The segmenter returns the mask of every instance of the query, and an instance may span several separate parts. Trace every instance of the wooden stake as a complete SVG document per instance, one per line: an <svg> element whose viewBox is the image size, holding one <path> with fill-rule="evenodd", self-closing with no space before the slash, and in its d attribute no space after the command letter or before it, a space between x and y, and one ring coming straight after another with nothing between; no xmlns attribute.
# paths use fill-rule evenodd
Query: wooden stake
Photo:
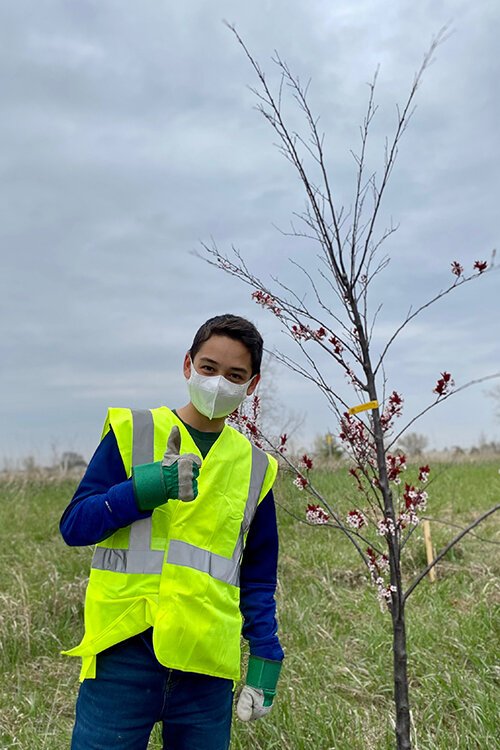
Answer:
<svg viewBox="0 0 500 750"><path fill-rule="evenodd" d="M431 539L430 524L428 520L424 520L423 523L424 541L426 550L427 564L430 564L434 558L434 556ZM428 575L431 582L434 582L436 579L436 572L435 566L429 570Z"/></svg>

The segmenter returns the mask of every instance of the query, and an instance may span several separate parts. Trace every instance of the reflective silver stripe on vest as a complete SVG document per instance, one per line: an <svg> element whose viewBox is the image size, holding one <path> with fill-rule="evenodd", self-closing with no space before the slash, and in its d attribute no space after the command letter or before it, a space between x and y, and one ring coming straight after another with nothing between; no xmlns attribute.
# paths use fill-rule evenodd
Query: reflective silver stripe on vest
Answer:
<svg viewBox="0 0 500 750"><path fill-rule="evenodd" d="M161 572L164 555L163 551L151 551L152 525L152 515L147 518L138 520L131 524L129 542L129 551L142 552L145 559L143 563L146 569L140 570L135 566L127 567L127 572ZM154 462L154 424L151 410L132 410L133 428L132 466ZM157 558L157 571L151 560L146 559L150 555ZM141 566L141 559L139 555L137 561L139 569Z"/></svg>
<svg viewBox="0 0 500 750"><path fill-rule="evenodd" d="M135 522L130 527L129 545L128 549L116 549L97 546L94 553L92 567L98 569L124 573L147 573L160 574L163 566L164 552L160 550L151 550L152 522L152 516ZM132 466L152 462L154 458L154 424L151 410L132 410L133 430L132 459Z"/></svg>
<svg viewBox="0 0 500 750"><path fill-rule="evenodd" d="M268 458L266 453L251 443L252 453L252 463L248 498L245 509L243 524L243 533L247 532L255 514L258 504L259 499L268 465Z"/></svg>
<svg viewBox="0 0 500 750"><path fill-rule="evenodd" d="M244 545L244 536L247 532L257 509L259 498L268 464L267 455L252 444L252 463L248 497L245 508L243 521L236 545L231 558L226 558L206 550L179 540L170 541L167 563L191 568L208 574L214 578L234 586L239 586L240 563Z"/></svg>
<svg viewBox="0 0 500 750"><path fill-rule="evenodd" d="M132 461L132 466L148 463L154 461L154 424L152 414L150 410L132 410L133 430Z"/></svg>
<svg viewBox="0 0 500 750"><path fill-rule="evenodd" d="M162 569L164 555L164 551L152 550L147 550L145 555L145 552L141 550L119 549L108 548L97 546L95 552L91 567L103 570L122 573L141 573L160 574Z"/></svg>
<svg viewBox="0 0 500 750"><path fill-rule="evenodd" d="M239 582L239 571L240 555L229 558L224 557L187 543L177 540L172 540L170 543L167 562L178 565L194 569L201 572L209 574L213 578L228 583L234 586L238 586ZM237 547L239 552L241 553L242 544L239 537Z"/></svg>

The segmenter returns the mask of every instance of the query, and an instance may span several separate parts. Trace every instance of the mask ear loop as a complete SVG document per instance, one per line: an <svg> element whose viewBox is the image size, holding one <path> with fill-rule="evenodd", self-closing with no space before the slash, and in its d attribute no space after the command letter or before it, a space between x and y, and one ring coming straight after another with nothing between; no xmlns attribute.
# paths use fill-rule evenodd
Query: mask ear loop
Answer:
<svg viewBox="0 0 500 750"><path fill-rule="evenodd" d="M246 393L246 396L244 397L249 397L255 393L255 390L252 394L248 394L248 390L251 386L254 379L259 376L259 373L254 373L256 374L252 375L248 382ZM256 389L258 386L259 380L256 385Z"/></svg>

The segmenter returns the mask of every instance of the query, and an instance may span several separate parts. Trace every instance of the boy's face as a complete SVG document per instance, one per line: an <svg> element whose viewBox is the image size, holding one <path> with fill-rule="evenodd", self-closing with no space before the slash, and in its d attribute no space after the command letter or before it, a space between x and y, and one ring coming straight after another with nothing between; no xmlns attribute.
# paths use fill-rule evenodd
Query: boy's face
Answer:
<svg viewBox="0 0 500 750"><path fill-rule="evenodd" d="M252 368L251 355L246 346L239 341L223 335L213 335L203 343L194 358L193 365L199 374L207 376L216 376L221 375L229 381L236 384L243 384L252 379L247 391L247 395L251 395L255 389L260 379L259 373L252 377ZM191 376L191 360L188 352L185 357L183 369L186 380Z"/></svg>

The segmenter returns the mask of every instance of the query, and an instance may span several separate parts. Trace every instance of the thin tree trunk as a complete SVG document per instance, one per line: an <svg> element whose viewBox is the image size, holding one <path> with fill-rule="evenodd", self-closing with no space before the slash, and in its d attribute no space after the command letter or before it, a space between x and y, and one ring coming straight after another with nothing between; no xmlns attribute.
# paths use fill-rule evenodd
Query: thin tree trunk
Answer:
<svg viewBox="0 0 500 750"><path fill-rule="evenodd" d="M405 629L404 608L400 606L393 616L393 645L394 667L394 697L396 709L396 728L397 750L411 750L410 727L410 718L408 688L407 663L406 633Z"/></svg>
<svg viewBox="0 0 500 750"><path fill-rule="evenodd" d="M400 563L400 546L396 536L388 537L388 548L391 571L391 584L395 589L392 599L391 608L393 627L394 698L396 711L396 728L397 750L411 750L409 699L407 664L407 655L405 621L405 612ZM378 407L372 411L374 439L376 447L380 489L383 495L385 516L393 522L395 528L396 522L393 499L389 485L383 432ZM378 400L368 343L365 337L358 311L353 302L353 313L357 328L364 360L363 366L367 379L367 388L371 400Z"/></svg>

